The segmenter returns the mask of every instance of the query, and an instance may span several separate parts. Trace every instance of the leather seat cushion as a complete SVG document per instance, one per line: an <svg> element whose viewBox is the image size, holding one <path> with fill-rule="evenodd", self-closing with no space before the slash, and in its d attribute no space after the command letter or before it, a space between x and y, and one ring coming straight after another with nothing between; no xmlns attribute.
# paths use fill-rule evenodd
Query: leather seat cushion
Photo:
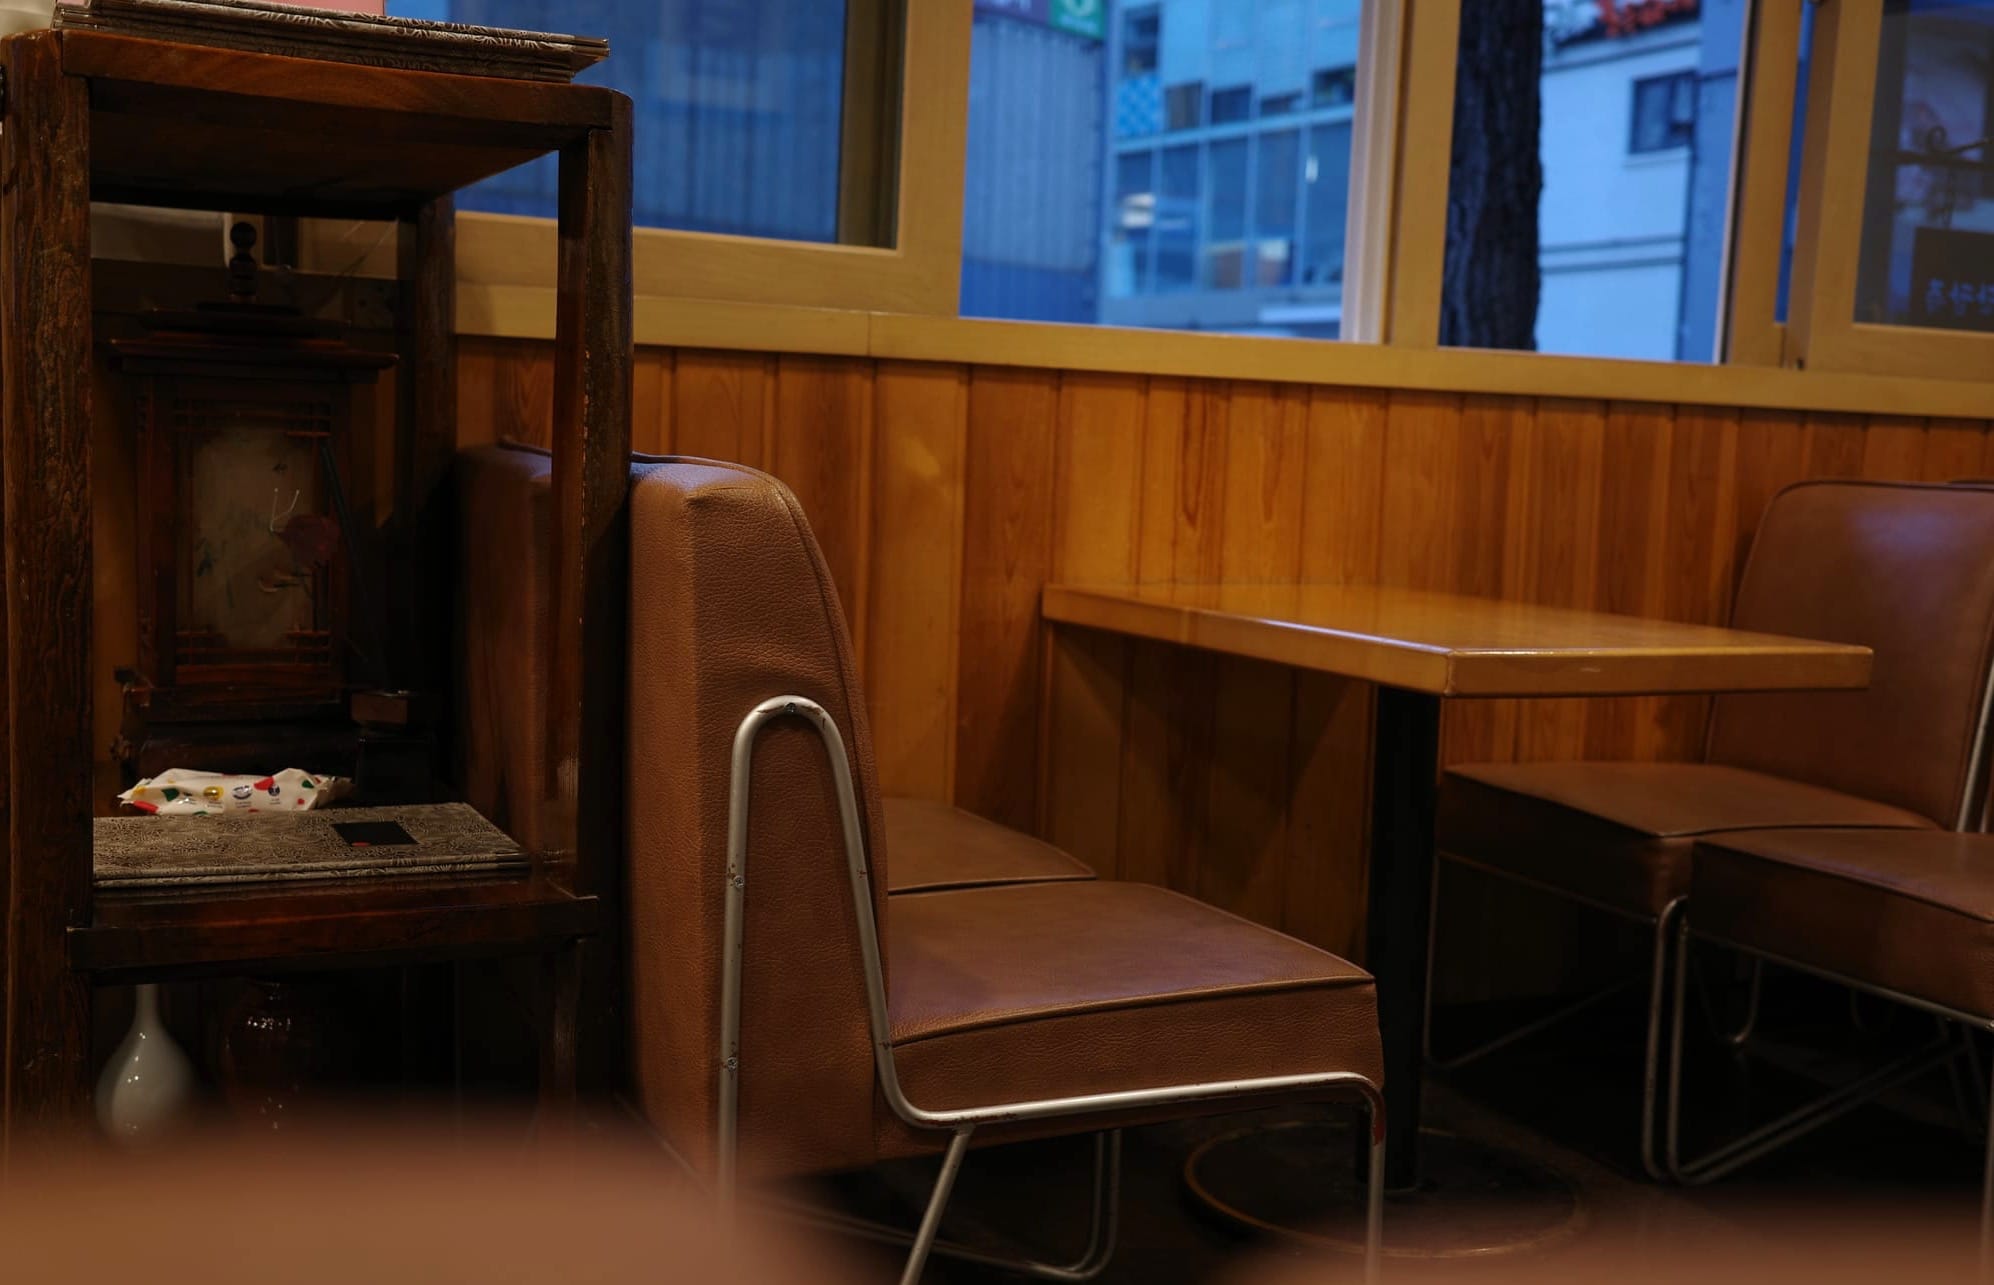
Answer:
<svg viewBox="0 0 1994 1285"><path fill-rule="evenodd" d="M1710 839L1696 845L1690 917L1697 930L1755 949L1986 1018L1994 1016L1994 836L1951 832L1780 830Z"/></svg>
<svg viewBox="0 0 1994 1285"><path fill-rule="evenodd" d="M1367 972L1331 954L1176 893L1141 883L1086 882L1021 885L896 898L889 903L891 1030L902 1087L914 1105L935 1110L1172 1085L1324 1071L1353 1071L1380 1083L1382 1068L1374 985Z"/></svg>
<svg viewBox="0 0 1994 1285"><path fill-rule="evenodd" d="M1095 871L1057 847L946 804L910 798L887 798L883 804L886 844L891 855L889 892L894 894L1026 882L1093 880Z"/></svg>
<svg viewBox="0 0 1994 1285"><path fill-rule="evenodd" d="M1913 812L1763 773L1711 763L1556 762L1467 765L1448 771L1439 799L1436 846L1449 856L1636 914L1658 915L1670 900L1689 891L1691 847L1700 836L1773 827L1860 827L1933 829L1932 821Z"/></svg>

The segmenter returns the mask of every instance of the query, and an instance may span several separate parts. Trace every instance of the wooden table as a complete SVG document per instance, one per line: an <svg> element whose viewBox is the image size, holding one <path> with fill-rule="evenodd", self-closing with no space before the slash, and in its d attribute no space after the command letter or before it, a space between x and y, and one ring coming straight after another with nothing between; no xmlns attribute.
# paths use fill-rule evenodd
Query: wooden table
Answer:
<svg viewBox="0 0 1994 1285"><path fill-rule="evenodd" d="M1598 696L1858 688L1868 683L1872 655L1868 648L1514 602L1374 586L1204 585L1047 586L1041 607L1047 620L1363 679L1377 684L1366 965L1377 979L1386 1081L1389 1186L1407 1189L1417 1181L1421 1070L1442 698Z"/></svg>

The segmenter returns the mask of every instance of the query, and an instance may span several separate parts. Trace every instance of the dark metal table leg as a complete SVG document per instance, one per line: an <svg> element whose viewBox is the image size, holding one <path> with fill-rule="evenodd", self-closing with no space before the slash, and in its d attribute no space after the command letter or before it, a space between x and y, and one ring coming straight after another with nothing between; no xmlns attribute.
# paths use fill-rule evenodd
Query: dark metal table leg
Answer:
<svg viewBox="0 0 1994 1285"><path fill-rule="evenodd" d="M1414 1187L1418 1178L1424 1006L1427 978L1441 702L1438 696L1380 686L1375 715L1366 966L1376 979L1385 1075L1384 1090L1387 1106L1387 1187L1397 1192Z"/></svg>

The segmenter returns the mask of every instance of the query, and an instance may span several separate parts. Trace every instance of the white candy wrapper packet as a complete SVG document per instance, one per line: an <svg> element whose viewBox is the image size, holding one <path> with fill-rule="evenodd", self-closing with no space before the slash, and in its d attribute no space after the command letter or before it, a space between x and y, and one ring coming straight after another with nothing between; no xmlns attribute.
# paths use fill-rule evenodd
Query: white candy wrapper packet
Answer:
<svg viewBox="0 0 1994 1285"><path fill-rule="evenodd" d="M181 769L172 769L143 781L118 796L125 805L141 812L165 816L206 816L239 813L301 812L324 806L347 794L351 783L343 778L317 775L292 768L268 776L230 775Z"/></svg>

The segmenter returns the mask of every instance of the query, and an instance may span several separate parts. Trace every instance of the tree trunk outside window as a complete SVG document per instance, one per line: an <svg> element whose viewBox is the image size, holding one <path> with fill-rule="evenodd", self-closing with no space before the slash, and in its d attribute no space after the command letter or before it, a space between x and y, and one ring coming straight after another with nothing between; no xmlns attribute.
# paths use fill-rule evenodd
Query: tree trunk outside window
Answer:
<svg viewBox="0 0 1994 1285"><path fill-rule="evenodd" d="M1540 286L1538 208L1543 179L1540 151L1541 84L1544 32L1543 0L1470 0L1462 5L1440 332L1442 345L1534 350Z"/></svg>

